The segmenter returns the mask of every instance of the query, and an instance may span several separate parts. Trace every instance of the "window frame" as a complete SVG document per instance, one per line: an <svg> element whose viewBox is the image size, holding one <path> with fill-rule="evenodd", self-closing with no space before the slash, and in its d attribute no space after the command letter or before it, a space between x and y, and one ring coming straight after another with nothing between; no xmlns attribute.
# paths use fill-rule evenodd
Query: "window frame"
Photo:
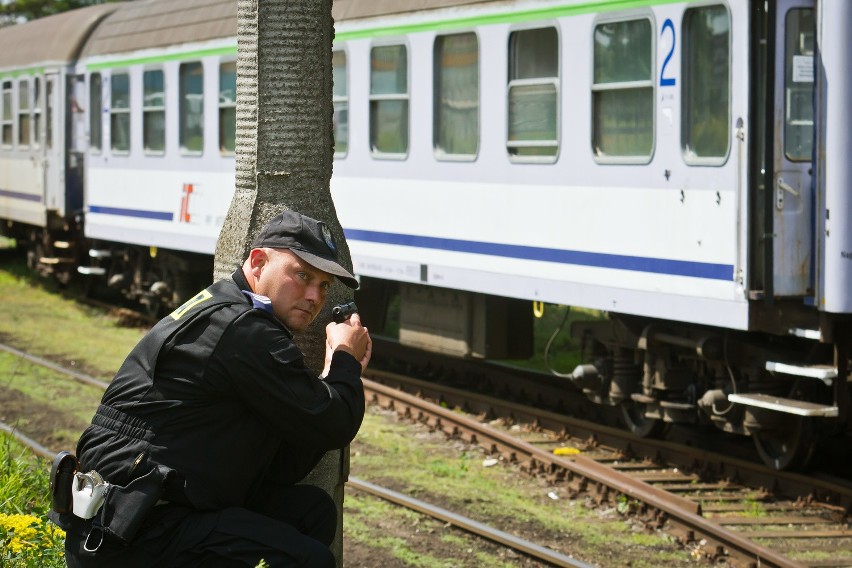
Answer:
<svg viewBox="0 0 852 568"><path fill-rule="evenodd" d="M31 113L32 107L30 77L24 77L17 80L15 86L17 105L15 116L17 134L16 141L18 149L29 149L32 141L32 121ZM22 139L26 135L26 140Z"/></svg>
<svg viewBox="0 0 852 568"><path fill-rule="evenodd" d="M167 76L163 67L159 66L145 67L142 71L142 147L144 155L148 156L161 157L166 155L168 148L168 138L167 133L168 127L167 90ZM149 150L146 138L147 130L147 119L151 113L162 113L163 119L162 142L163 150ZM162 76L162 94L163 102L161 106L156 106L148 105L146 100L145 83L146 76L150 73L158 73Z"/></svg>
<svg viewBox="0 0 852 568"><path fill-rule="evenodd" d="M14 147L15 141L15 111L13 102L14 98L14 80L10 77L5 77L0 80L0 145L5 149L10 149ZM8 131L8 143L6 135Z"/></svg>
<svg viewBox="0 0 852 568"><path fill-rule="evenodd" d="M238 72L237 65L237 60L234 58L224 58L218 61L217 70L218 83L217 96L217 132L218 146L220 155L228 157L236 155L236 125L237 91L236 80L234 84L234 98L233 103L223 104L221 97L222 87L222 66L234 64L236 78ZM234 150L227 150L224 148L223 139L222 118L223 110L228 110L234 109L235 122L234 137Z"/></svg>
<svg viewBox="0 0 852 568"><path fill-rule="evenodd" d="M133 145L132 126L132 102L133 84L132 75L129 69L125 69L117 72L111 72L109 79L110 104L109 107L110 118L109 141L110 155L127 156L131 154ZM115 145L114 124L114 119L126 115L128 128L127 133L127 150L117 149ZM127 107L119 107L118 112L116 111L114 90L115 80L117 76L127 76Z"/></svg>
<svg viewBox="0 0 852 568"><path fill-rule="evenodd" d="M100 72L93 72L88 75L89 111L90 109L89 124L88 148L91 155L100 155L103 151L103 124L104 104L103 77ZM94 133L97 132L97 145L94 144ZM95 77L97 77L97 91L94 90Z"/></svg>
<svg viewBox="0 0 852 568"><path fill-rule="evenodd" d="M332 86L332 102L333 116L336 116L338 107L337 105L341 105L347 111L347 126L345 144L346 142L346 150L341 152L337 150L337 130L333 126L333 133L334 151L333 155L334 159L344 159L348 154L351 142L348 116L350 105L349 86L350 88L350 75L349 54L345 46L332 50L332 61L335 53L341 53L344 58L344 73L346 80L346 91L344 95L339 95L334 92L334 86ZM332 73L334 66L332 62Z"/></svg>
<svg viewBox="0 0 852 568"><path fill-rule="evenodd" d="M178 147L181 156L190 157L203 157L206 145L206 136L205 129L206 125L205 92L206 71L203 59L182 61L177 65L178 88ZM200 114L200 132L201 150L190 149L186 147L187 130L185 110L185 101L186 97L183 71L190 66L197 66L201 71L201 88L200 99L201 103Z"/></svg>
<svg viewBox="0 0 852 568"><path fill-rule="evenodd" d="M657 50L656 21L653 13L644 11L596 19L592 27L590 54L591 59L589 84L591 97L590 104L590 148L592 156L595 162L600 164L629 165L645 165L652 162L656 153L657 131L657 99L658 85L656 79L656 64ZM598 154L595 147L596 135L596 128L595 99L596 93L635 89L650 88L651 96L651 116L650 120L651 136L651 144L647 155L622 155ZM640 80L600 83L595 83L595 31L601 25L634 22L644 20L649 23L650 50L649 57L649 77L645 80Z"/></svg>
<svg viewBox="0 0 852 568"><path fill-rule="evenodd" d="M395 160L406 160L410 153L411 147L411 50L407 41L400 40L372 44L369 50L368 103L368 146L372 159ZM385 101L398 101L405 101L406 109L406 135L404 152L385 152L373 148L373 104ZM402 47L405 53L406 69L406 89L404 93L382 94L372 94L372 71L373 51L378 48L385 48L387 47Z"/></svg>
<svg viewBox="0 0 852 568"><path fill-rule="evenodd" d="M41 132L42 115L43 81L41 76L35 75L32 81L32 108L31 112L32 130L32 137L31 146L36 149L41 148L42 137Z"/></svg>
<svg viewBox="0 0 852 568"><path fill-rule="evenodd" d="M726 3L719 1L693 6L688 6L684 11L681 18L682 49L681 58L681 78L682 84L680 96L681 101L680 108L680 145L681 155L684 163L690 166L724 166L729 160L733 145L732 140L733 128L732 124L733 108L733 23L730 9ZM686 69L689 65L689 36L686 26L686 20L690 13L703 9L720 7L725 10L728 22L728 81L727 90L728 102L726 123L727 127L727 147L723 156L691 156L687 149L686 136L688 123L686 119L689 96L688 90L689 82Z"/></svg>
<svg viewBox="0 0 852 568"><path fill-rule="evenodd" d="M563 63L562 52L561 29L557 23L548 21L537 21L524 26L517 26L510 29L506 37L507 65L505 100L506 104L505 125L505 147L507 155L511 163L529 163L550 164L558 162L562 147L562 94L561 83ZM555 140L551 141L537 140L510 140L510 123L511 93L513 88L522 88L531 86L552 86L555 91L555 101L556 105L555 114ZM544 77L513 79L512 69L518 65L513 55L513 34L545 29L553 29L556 34L556 77ZM518 155L512 153L511 148L526 148L547 148L554 147L556 150L552 156Z"/></svg>
<svg viewBox="0 0 852 568"><path fill-rule="evenodd" d="M793 106L793 97L796 92L804 92L804 89L794 89L795 75L791 63L795 57L807 56L806 52L795 54L790 52L791 43L789 34L791 30L790 21L793 16L805 11L811 11L811 17L816 18L816 10L812 7L802 6L798 7L791 7L784 16L784 65L785 69L783 107L783 152L786 159L792 163L805 163L813 161L813 144L806 154L793 154L790 147L791 131L793 127L805 125L811 127L811 135L816 131L816 116L812 116L810 121L791 118L791 110ZM811 105L816 86L815 78L807 90L805 99ZM809 57L816 58L816 38L813 38L814 45ZM801 24L801 19L797 22Z"/></svg>
<svg viewBox="0 0 852 568"><path fill-rule="evenodd" d="M461 162L473 162L478 159L481 147L482 90L481 69L482 54L480 37L476 30L466 30L440 34L436 34L433 40L433 71L432 75L433 85L433 106L432 127L433 133L432 140L433 154L436 160L440 161ZM476 53L477 57L476 68L477 105L476 114L476 150L471 154L449 153L439 148L438 141L440 126L438 122L440 101L438 99L440 92L437 72L440 67L438 61L438 41L444 38L456 36L469 36L473 36L476 43Z"/></svg>

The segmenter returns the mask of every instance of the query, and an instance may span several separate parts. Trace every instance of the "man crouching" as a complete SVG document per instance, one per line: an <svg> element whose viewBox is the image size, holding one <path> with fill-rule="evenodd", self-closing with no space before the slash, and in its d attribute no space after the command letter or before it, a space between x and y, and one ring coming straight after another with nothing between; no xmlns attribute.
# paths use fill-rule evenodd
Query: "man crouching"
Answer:
<svg viewBox="0 0 852 568"><path fill-rule="evenodd" d="M329 548L338 528L334 501L320 488L295 484L314 468L326 451L345 447L355 437L364 416L365 401L360 375L371 358L371 340L357 313L342 323L330 323L326 328L326 369L320 379L307 368L291 333L305 330L321 311L334 277L354 290L358 281L339 264L334 242L325 224L288 210L273 218L260 232L242 266L228 279L213 284L158 323L130 353L106 391L91 423L76 446L80 472L98 472L91 484L103 483L104 501L90 519L70 512L50 514L67 531L66 556L69 567L120 566L255 566L263 558L269 566L335 566L335 559Z"/></svg>

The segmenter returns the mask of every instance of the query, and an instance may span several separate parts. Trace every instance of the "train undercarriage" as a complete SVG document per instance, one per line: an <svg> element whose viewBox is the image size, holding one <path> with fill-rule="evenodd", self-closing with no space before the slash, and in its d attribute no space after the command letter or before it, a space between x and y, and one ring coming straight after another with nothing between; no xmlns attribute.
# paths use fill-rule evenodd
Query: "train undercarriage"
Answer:
<svg viewBox="0 0 852 568"><path fill-rule="evenodd" d="M572 343L581 350L583 363L570 373L561 374L596 404L620 407L626 426L639 437L661 437L672 423L716 428L728 433L750 436L763 463L778 470L805 469L815 453L817 439L850 435L849 322L815 322L814 329L792 328L787 333L747 332L610 313L606 319L574 322L571 326ZM400 284L400 342L423 349L461 356L496 359L529 357L533 346L531 302L409 284ZM384 285L367 279L361 283L369 306Z"/></svg>
<svg viewBox="0 0 852 568"><path fill-rule="evenodd" d="M63 286L77 279L86 294L96 296L111 292L141 306L150 316L158 316L180 305L197 292L210 284L213 270L213 258L207 255L86 239L76 222L57 218L48 220L47 228L20 224L6 224L2 234L16 240L18 246L26 251L27 267L40 275L56 279Z"/></svg>

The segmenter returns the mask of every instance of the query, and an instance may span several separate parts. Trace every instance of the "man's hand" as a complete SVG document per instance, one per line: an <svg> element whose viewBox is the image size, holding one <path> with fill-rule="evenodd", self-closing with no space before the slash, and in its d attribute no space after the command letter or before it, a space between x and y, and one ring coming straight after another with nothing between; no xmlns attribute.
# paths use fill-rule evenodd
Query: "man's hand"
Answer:
<svg viewBox="0 0 852 568"><path fill-rule="evenodd" d="M360 362L363 371L367 366L371 357L372 343L367 328L362 325L359 313L355 313L342 323L329 323L326 328L326 344L325 367L322 374L324 378L330 370L331 359L335 351L341 350L350 354Z"/></svg>

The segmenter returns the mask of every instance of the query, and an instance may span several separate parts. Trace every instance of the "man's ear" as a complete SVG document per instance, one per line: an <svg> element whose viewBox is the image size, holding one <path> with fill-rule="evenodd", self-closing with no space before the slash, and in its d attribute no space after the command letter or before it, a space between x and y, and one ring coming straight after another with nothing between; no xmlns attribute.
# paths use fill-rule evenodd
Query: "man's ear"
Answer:
<svg viewBox="0 0 852 568"><path fill-rule="evenodd" d="M255 248L251 250L249 256L250 269L255 278L259 277L262 270L268 262L268 256L264 250Z"/></svg>

